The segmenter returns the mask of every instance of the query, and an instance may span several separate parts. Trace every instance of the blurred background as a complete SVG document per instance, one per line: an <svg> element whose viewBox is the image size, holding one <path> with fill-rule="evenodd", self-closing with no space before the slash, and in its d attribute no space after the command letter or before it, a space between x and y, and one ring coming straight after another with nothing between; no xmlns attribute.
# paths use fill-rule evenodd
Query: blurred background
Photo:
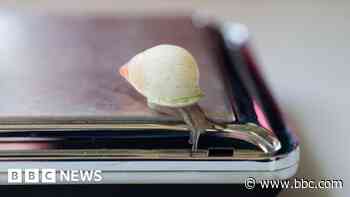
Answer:
<svg viewBox="0 0 350 197"><path fill-rule="evenodd" d="M220 18L246 24L249 28L253 35L253 46L260 62L264 74L270 86L287 116L291 125L296 130L301 142L301 158L299 170L295 177L319 180L324 179L344 179L344 189L312 190L292 190L284 191L280 196L284 197L300 195L322 197L327 196L344 197L350 195L350 190L347 183L350 178L350 155L347 149L347 141L350 136L349 132L350 88L350 67L349 63L350 49L350 27L349 23L350 13L350 1L244 1L222 0L212 1L204 0L170 1L153 0L147 1L133 0L123 1L101 0L84 0L75 1L63 0L59 1L27 0L23 1L15 0L0 0L0 9L18 12L49 13L69 15L103 15L171 13L189 12L195 10Z"/></svg>

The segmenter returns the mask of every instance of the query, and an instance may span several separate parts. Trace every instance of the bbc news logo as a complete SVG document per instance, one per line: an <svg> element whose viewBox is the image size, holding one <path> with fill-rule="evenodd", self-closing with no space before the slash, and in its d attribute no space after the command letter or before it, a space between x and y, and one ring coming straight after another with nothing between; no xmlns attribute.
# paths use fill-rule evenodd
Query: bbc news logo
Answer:
<svg viewBox="0 0 350 197"><path fill-rule="evenodd" d="M8 183L11 184L40 184L40 183L44 184L65 183L92 183L97 182L95 183L101 182L103 178L101 170L67 170L45 169L8 169Z"/></svg>

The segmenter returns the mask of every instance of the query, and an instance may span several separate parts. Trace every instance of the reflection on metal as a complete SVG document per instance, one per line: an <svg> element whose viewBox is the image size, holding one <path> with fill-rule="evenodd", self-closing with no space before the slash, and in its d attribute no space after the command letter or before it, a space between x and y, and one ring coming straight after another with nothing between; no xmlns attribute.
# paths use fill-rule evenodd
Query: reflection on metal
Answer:
<svg viewBox="0 0 350 197"><path fill-rule="evenodd" d="M141 130L139 131L152 130L160 130L165 132L170 131L189 131L187 125L183 124L149 124L145 123L141 124L140 123L120 124L69 124L64 124L18 124L14 125L8 124L4 124L0 125L0 132L12 132L35 131L39 130L48 131L65 131L69 132L80 131L99 130L106 129L113 130L134 131ZM277 138L270 132L265 129L253 124L228 124L224 125L214 124L212 128L207 128L205 132L215 132L219 134L224 135L231 138L236 139L242 140L252 144L260 148L263 153L270 155L276 152L280 149L281 145Z"/></svg>
<svg viewBox="0 0 350 197"><path fill-rule="evenodd" d="M229 160L268 160L272 157L267 156L260 151L252 150L235 150L234 156L209 156L209 151L201 149L194 153L189 150L181 149L162 149L156 150L134 149L123 149L93 150L55 150L17 151L0 151L0 160L78 160L147 160Z"/></svg>

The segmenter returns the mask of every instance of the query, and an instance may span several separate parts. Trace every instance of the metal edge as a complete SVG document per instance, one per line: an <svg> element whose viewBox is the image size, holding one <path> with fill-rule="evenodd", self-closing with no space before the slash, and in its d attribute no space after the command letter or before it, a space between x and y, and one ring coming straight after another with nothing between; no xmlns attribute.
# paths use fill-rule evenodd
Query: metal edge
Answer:
<svg viewBox="0 0 350 197"><path fill-rule="evenodd" d="M39 168L39 169L48 168L59 170L89 170L93 169L102 171L103 180L97 184L118 183L140 183L144 184L159 183L234 183L242 184L249 177L253 177L256 181L270 179L287 179L294 175L297 171L299 158L299 147L288 154L281 156L275 160L267 162L241 161L178 161L174 162L168 161L108 161L106 162L100 161L97 167L95 162L83 162L75 161L55 162L51 161L41 162L2 162L0 169L0 184L5 185L9 184L7 181L7 170L10 168L18 168L22 169ZM70 182L64 182L64 184L70 184ZM85 182L79 182L81 185Z"/></svg>

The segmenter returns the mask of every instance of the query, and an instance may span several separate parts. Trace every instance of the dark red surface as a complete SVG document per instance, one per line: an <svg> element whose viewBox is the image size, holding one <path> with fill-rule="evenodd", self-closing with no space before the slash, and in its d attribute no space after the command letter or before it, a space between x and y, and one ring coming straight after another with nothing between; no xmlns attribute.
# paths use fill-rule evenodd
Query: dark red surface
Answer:
<svg viewBox="0 0 350 197"><path fill-rule="evenodd" d="M226 94L226 88L222 79L221 65L223 61L216 38L207 28L195 28L190 18L184 17L147 17L143 18L103 17L92 18L86 17L58 17L14 15L3 13L0 17L0 31L1 35L0 54L0 102L6 104L0 106L0 120L10 119L15 120L33 118L50 118L54 117L80 119L86 117L99 118L110 117L116 119L147 119L160 119L164 115L156 114L148 109L144 98L135 91L118 73L118 69L133 56L143 50L164 43L179 45L189 50L198 61L201 76L200 85L206 97L199 103L211 118L221 121L231 121L233 117L230 103Z"/></svg>

